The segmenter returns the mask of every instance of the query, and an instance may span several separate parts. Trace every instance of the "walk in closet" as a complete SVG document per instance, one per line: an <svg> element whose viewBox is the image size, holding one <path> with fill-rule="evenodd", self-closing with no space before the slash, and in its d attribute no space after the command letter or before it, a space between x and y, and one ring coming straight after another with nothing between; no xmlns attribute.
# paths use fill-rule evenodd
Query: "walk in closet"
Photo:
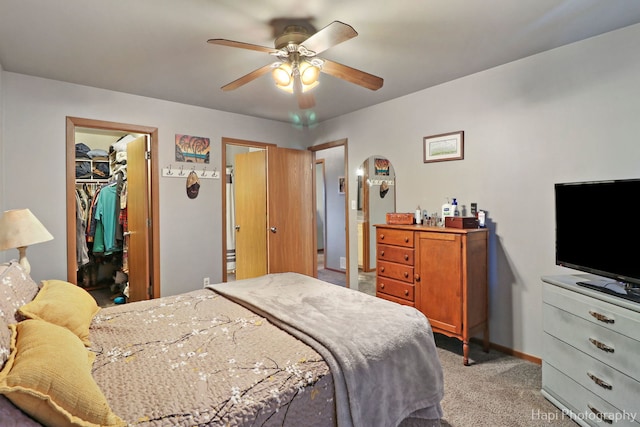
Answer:
<svg viewBox="0 0 640 427"><path fill-rule="evenodd" d="M88 290L108 289L109 291L100 295L110 295L111 301L122 303L129 299L128 235L127 194L127 144L141 137L146 140L147 136L135 134L86 128L78 128L75 133L75 187L77 223L77 284Z"/></svg>
<svg viewBox="0 0 640 427"><path fill-rule="evenodd" d="M116 123L67 118L67 168L68 280L91 292L101 305L147 299L159 296L155 278L157 259L154 238L157 234L152 222L154 209L152 181L155 175L151 166L151 146L156 130L120 125Z"/></svg>

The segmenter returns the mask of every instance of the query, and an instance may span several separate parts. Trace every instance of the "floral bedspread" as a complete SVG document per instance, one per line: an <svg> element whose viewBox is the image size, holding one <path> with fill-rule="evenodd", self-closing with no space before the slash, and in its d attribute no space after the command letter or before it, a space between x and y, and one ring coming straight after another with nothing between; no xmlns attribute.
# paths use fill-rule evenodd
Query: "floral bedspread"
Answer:
<svg viewBox="0 0 640 427"><path fill-rule="evenodd" d="M116 414L134 426L152 427L165 426L335 426L334 386L329 367L315 350L243 307L208 289L203 289L180 295L101 309L90 329L91 350L98 354L93 366L93 376Z"/></svg>

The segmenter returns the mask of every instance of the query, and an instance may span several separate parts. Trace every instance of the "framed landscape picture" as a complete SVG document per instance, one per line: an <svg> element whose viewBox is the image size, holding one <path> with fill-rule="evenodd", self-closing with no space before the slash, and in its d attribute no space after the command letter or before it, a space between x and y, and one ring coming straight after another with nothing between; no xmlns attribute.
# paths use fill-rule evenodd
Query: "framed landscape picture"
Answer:
<svg viewBox="0 0 640 427"><path fill-rule="evenodd" d="M423 139L424 159L424 163L454 160L460 160L464 158L464 131L458 131L454 132L424 137Z"/></svg>

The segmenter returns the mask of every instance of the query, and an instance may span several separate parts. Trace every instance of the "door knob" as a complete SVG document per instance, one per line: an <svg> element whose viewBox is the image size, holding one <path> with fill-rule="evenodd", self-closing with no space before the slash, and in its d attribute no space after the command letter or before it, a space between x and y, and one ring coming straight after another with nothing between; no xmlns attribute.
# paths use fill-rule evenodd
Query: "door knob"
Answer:
<svg viewBox="0 0 640 427"><path fill-rule="evenodd" d="M239 231L240 230L240 226L238 225L236 225L235 228L236 231Z"/></svg>
<svg viewBox="0 0 640 427"><path fill-rule="evenodd" d="M277 228L275 227L270 227L270 231L273 233L276 233L277 232Z"/></svg>

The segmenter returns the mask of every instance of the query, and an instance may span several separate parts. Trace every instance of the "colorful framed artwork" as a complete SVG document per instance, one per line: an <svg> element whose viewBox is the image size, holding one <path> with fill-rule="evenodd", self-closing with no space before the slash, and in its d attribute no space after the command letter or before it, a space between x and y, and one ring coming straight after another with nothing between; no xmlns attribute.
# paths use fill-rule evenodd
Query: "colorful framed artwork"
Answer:
<svg viewBox="0 0 640 427"><path fill-rule="evenodd" d="M390 171L389 173L390 165L389 160L385 158L374 158L374 174L376 175L385 176L389 176Z"/></svg>
<svg viewBox="0 0 640 427"><path fill-rule="evenodd" d="M177 162L202 163L210 164L210 139L208 138L181 134L175 134L175 156Z"/></svg>

